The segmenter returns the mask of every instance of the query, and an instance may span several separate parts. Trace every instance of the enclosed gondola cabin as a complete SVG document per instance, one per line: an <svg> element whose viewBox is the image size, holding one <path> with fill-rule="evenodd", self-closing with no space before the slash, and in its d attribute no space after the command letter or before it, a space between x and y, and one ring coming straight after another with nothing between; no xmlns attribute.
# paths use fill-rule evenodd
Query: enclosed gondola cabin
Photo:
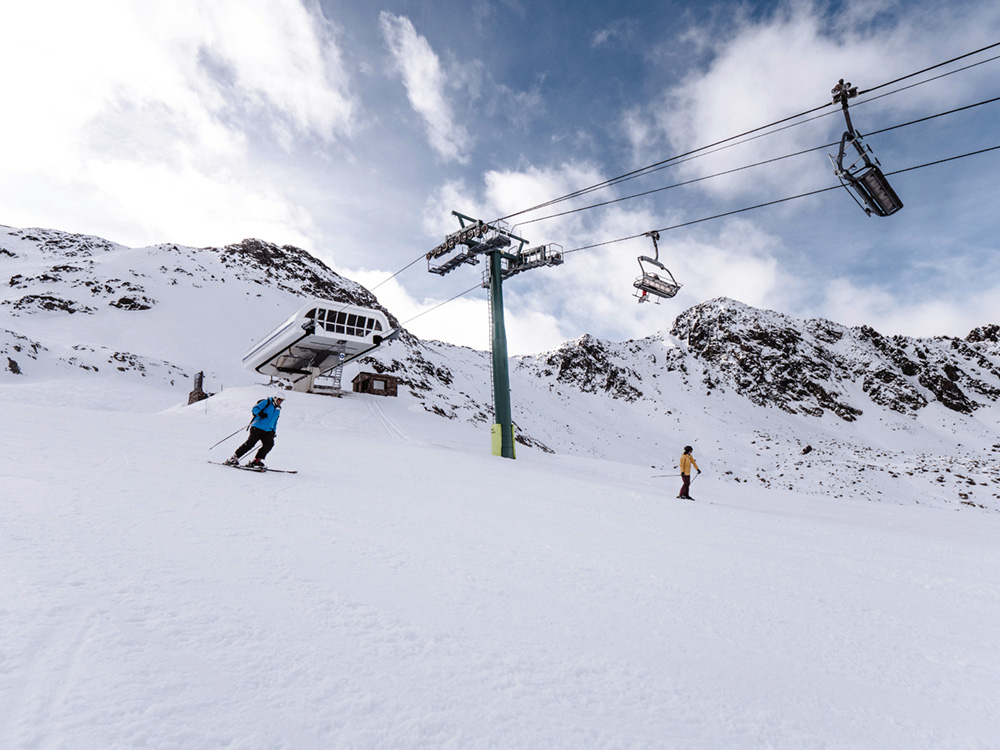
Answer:
<svg viewBox="0 0 1000 750"><path fill-rule="evenodd" d="M387 316L378 310L317 299L306 304L294 315L251 348L243 358L244 367L260 374L289 380L294 390L309 392L316 377L362 356L398 335L398 331L391 328Z"/></svg>

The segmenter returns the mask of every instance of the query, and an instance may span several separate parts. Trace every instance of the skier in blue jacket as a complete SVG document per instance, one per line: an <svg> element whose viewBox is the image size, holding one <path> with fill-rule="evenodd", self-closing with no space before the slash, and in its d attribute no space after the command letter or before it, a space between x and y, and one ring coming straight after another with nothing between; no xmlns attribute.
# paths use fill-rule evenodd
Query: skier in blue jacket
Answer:
<svg viewBox="0 0 1000 750"><path fill-rule="evenodd" d="M224 463L228 465L238 465L240 459L254 447L258 441L262 444L254 458L247 466L264 470L263 460L273 447L276 434L276 426L280 413L281 405L284 399L280 395L260 400L252 409L253 419L249 427L249 436L246 442L237 449L232 457Z"/></svg>

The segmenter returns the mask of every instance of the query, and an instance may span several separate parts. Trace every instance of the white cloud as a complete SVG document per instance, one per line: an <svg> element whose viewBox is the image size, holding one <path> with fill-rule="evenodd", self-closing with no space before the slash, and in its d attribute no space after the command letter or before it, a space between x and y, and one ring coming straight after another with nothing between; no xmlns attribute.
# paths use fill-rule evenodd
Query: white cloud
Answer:
<svg viewBox="0 0 1000 750"><path fill-rule="evenodd" d="M449 275L450 283L442 283L442 288L454 290L451 296L431 297L417 300L395 279L386 281L392 273L372 270L337 270L342 274L357 281L370 289L378 285L374 292L381 303L394 313L409 331L421 338L439 340L483 351L490 350L490 338L487 291L478 287L466 296L451 298L476 285L484 267L481 263L476 269L472 269L460 279ZM567 338L556 318L552 314L529 307L522 307L516 294L509 294L505 285L505 312L504 317L509 355L531 354L556 348Z"/></svg>
<svg viewBox="0 0 1000 750"><path fill-rule="evenodd" d="M379 17L383 36L392 56L395 70L401 75L411 106L423 118L431 147L443 160L467 163L472 140L466 129L456 121L446 94L448 81L438 58L426 38L418 34L409 18L382 12Z"/></svg>
<svg viewBox="0 0 1000 750"><path fill-rule="evenodd" d="M0 157L5 165L0 181L7 223L49 226L108 235L129 245L170 240L198 245L231 241L263 228L287 242L300 237L307 220L275 182L253 164L248 138L271 135L288 146L294 133L328 140L350 135L356 107L331 29L297 0L180 0L166 4L130 0L42 1L4 4L0 10L0 67L12 74L5 79L8 116L0 119Z"/></svg>
<svg viewBox="0 0 1000 750"><path fill-rule="evenodd" d="M859 284L845 278L837 278L828 283L825 288L824 317L849 326L869 325L885 335L904 335L917 337L940 336L965 337L973 328L997 321L997 300L1000 296L1000 286L970 295L959 296L952 294L936 298L921 297L914 299L912 294L893 293L878 284Z"/></svg>
<svg viewBox="0 0 1000 750"><path fill-rule="evenodd" d="M632 44L640 30L640 23L634 19L616 19L592 34L591 39L591 47L598 48L609 46L613 44L623 45Z"/></svg>
<svg viewBox="0 0 1000 750"><path fill-rule="evenodd" d="M764 20L737 19L710 39L711 61L677 84L669 83L655 105L627 113L622 133L630 141L638 163L651 161L642 155L687 152L830 102L830 90L842 77L865 89L991 42L989 28L996 28L1000 14L986 3L972 11L942 5L874 19L877 9L870 3L848 3L839 15L830 17L820 4L785 4ZM719 153L702 154L677 169L681 178L708 175L838 140L846 125L839 109L831 106L815 121L737 146L727 142ZM751 194L765 186L783 196L823 186L831 180L832 171L823 152L815 153L699 183L698 189L723 197ZM924 95L888 97L863 107L855 102L854 125L862 132L898 122L900 113L928 113L960 99L968 79L956 79L923 88Z"/></svg>

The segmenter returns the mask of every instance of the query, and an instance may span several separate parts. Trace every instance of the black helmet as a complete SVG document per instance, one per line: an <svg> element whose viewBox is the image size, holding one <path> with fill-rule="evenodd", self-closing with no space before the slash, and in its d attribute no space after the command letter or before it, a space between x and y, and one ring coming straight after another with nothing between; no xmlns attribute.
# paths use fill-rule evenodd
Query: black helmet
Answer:
<svg viewBox="0 0 1000 750"><path fill-rule="evenodd" d="M684 448L684 452L686 453L690 453L693 449L693 447L691 446L685 446Z"/></svg>

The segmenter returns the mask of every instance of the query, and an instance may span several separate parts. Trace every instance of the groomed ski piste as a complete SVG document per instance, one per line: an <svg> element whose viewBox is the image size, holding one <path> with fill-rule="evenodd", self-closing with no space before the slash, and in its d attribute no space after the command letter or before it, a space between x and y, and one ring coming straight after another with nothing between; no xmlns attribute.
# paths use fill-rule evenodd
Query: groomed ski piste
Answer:
<svg viewBox="0 0 1000 750"><path fill-rule="evenodd" d="M704 472L691 486L695 503L676 499L678 480L652 477L673 471L674 455L655 467L519 448L516 462L489 456L488 429L431 415L408 398L287 396L269 465L299 474L237 472L206 462L226 459L239 437L210 452L207 447L248 420L250 405L271 391L253 386L229 388L193 406L180 405L176 393L76 379L0 386L5 433L0 462L3 490L0 562L0 748L140 748L532 748L880 748L996 748L1000 743L1000 514L899 501L871 502L721 481L707 453L694 450Z"/></svg>

